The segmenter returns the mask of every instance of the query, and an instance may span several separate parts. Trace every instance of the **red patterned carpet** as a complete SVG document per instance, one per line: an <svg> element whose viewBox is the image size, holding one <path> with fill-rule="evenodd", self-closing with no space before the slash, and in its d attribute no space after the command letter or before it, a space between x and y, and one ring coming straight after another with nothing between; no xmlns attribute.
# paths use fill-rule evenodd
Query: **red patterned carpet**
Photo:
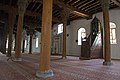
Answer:
<svg viewBox="0 0 120 80"><path fill-rule="evenodd" d="M78 57L67 57L67 59L61 59L61 57L59 56L52 56L51 59L51 68L54 72L54 76L49 78L38 78L35 76L35 72L39 69L39 54L23 54L22 57L23 60L20 62L14 62L10 60L8 62L7 59L4 55L0 55L0 80L120 80L120 61L117 61L113 60L112 62L114 64L110 66L106 66L102 65L103 61L104 60L99 59L89 60L79 60Z"/></svg>

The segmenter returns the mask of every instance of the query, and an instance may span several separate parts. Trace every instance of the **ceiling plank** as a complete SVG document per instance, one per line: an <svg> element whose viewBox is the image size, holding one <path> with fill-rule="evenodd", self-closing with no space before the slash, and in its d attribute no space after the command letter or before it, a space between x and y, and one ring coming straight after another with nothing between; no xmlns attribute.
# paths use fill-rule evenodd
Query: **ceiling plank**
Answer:
<svg viewBox="0 0 120 80"><path fill-rule="evenodd" d="M35 1L32 6L31 10L33 10L34 6L35 8L36 3Z"/></svg>
<svg viewBox="0 0 120 80"><path fill-rule="evenodd" d="M87 12L91 12L90 13L94 10L94 11L102 8L100 7L102 6L98 6L94 8L92 8Z"/></svg>
<svg viewBox="0 0 120 80"><path fill-rule="evenodd" d="M84 0L84 1L77 3L73 4L76 6L74 7L78 7L87 2L87 0Z"/></svg>
<svg viewBox="0 0 120 80"><path fill-rule="evenodd" d="M79 7L77 8L81 8L87 5L88 4L93 2L95 0L90 0L90 1L85 3Z"/></svg>
<svg viewBox="0 0 120 80"><path fill-rule="evenodd" d="M81 0L75 0L75 2L70 5L73 5L80 1Z"/></svg>
<svg viewBox="0 0 120 80"><path fill-rule="evenodd" d="M91 10L91 9L96 7L101 6L101 4L97 4L95 5L90 7L85 10L87 11ZM94 8L94 10L95 10L95 9Z"/></svg>
<svg viewBox="0 0 120 80"><path fill-rule="evenodd" d="M13 7L8 5L4 5L0 3L0 10L2 10L8 13L10 13L8 12L12 9L13 10L15 15L18 15L18 8ZM41 15L41 13L33 12L29 10L26 10L25 15L37 17L41 17L39 18L43 17ZM62 21L57 18L53 17L52 16L53 20L52 18L53 22L57 22L60 23Z"/></svg>
<svg viewBox="0 0 120 80"><path fill-rule="evenodd" d="M68 2L67 0L67 4L68 4L73 0L69 0Z"/></svg>
<svg viewBox="0 0 120 80"><path fill-rule="evenodd" d="M93 3L84 7L84 8L81 9L84 10L88 8L97 4L99 4L99 1L97 1Z"/></svg>
<svg viewBox="0 0 120 80"><path fill-rule="evenodd" d="M40 3L34 11L36 12L39 8L41 5Z"/></svg>
<svg viewBox="0 0 120 80"><path fill-rule="evenodd" d="M120 7L120 3L119 0L118 1L116 0L110 0L113 2L118 6Z"/></svg>

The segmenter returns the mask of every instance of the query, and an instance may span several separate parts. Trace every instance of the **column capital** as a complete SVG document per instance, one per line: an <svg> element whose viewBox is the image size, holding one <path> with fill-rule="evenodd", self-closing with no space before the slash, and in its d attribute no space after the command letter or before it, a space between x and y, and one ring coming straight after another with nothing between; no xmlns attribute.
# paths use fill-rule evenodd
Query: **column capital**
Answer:
<svg viewBox="0 0 120 80"><path fill-rule="evenodd" d="M63 23L66 22L67 22L67 20L69 17L70 11L66 9L62 9L64 10L61 10L61 14L59 15L61 15L61 19Z"/></svg>
<svg viewBox="0 0 120 80"><path fill-rule="evenodd" d="M110 0L100 0L102 7L103 10L109 9Z"/></svg>
<svg viewBox="0 0 120 80"><path fill-rule="evenodd" d="M29 0L18 0L18 11L19 15L23 16L26 10L27 5L28 1Z"/></svg>

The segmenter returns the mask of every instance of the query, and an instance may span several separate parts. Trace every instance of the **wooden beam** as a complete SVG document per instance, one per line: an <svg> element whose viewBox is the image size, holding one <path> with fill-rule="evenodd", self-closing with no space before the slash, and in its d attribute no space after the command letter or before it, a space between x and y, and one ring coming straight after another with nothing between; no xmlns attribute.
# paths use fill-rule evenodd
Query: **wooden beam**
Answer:
<svg viewBox="0 0 120 80"><path fill-rule="evenodd" d="M92 17L92 15L86 12L79 9L73 7L67 4L64 4L64 2L61 2L57 0L54 0L54 3L58 5L59 7L64 8L70 11L71 12L75 12L73 13L78 14L83 17L90 18Z"/></svg>
<svg viewBox="0 0 120 80"><path fill-rule="evenodd" d="M0 3L0 10L2 10L8 13L9 13L11 9L14 10L14 14L17 15L18 15L18 8L7 5L4 5ZM29 10L26 10L25 15L37 17L41 17L41 13L33 12ZM55 17L52 17L53 22L61 23L61 20Z"/></svg>
<svg viewBox="0 0 120 80"><path fill-rule="evenodd" d="M71 6L67 4L64 4L64 2L58 0L54 0L53 3L54 4L58 5L60 8L64 8L70 11L70 12L74 12L74 13L79 15L80 16L88 18L91 18L92 16L90 13L86 12ZM36 0L36 1L41 3L42 5L42 1L40 0Z"/></svg>
<svg viewBox="0 0 120 80"><path fill-rule="evenodd" d="M120 0L112 0L112 3L113 1L116 5L120 7Z"/></svg>

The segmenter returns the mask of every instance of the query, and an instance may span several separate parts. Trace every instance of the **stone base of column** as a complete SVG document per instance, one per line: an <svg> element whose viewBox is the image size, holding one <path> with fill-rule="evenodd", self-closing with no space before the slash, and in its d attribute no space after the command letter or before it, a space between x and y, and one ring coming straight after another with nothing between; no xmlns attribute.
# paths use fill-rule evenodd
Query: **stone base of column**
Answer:
<svg viewBox="0 0 120 80"><path fill-rule="evenodd" d="M90 60L92 58L88 57L79 57L80 60Z"/></svg>
<svg viewBox="0 0 120 80"><path fill-rule="evenodd" d="M37 71L36 74L37 77L47 78L48 77L54 76L53 71L52 70L48 70L46 71Z"/></svg>
<svg viewBox="0 0 120 80"><path fill-rule="evenodd" d="M112 65L112 63L108 61L104 61L103 64L104 65L109 65L107 66Z"/></svg>
<svg viewBox="0 0 120 80"><path fill-rule="evenodd" d="M6 54L6 57L11 57L11 55L10 54Z"/></svg>
<svg viewBox="0 0 120 80"><path fill-rule="evenodd" d="M62 55L62 59L67 59L67 57L63 57Z"/></svg>
<svg viewBox="0 0 120 80"><path fill-rule="evenodd" d="M67 59L67 57L62 57L62 59Z"/></svg>
<svg viewBox="0 0 120 80"><path fill-rule="evenodd" d="M14 58L14 61L22 61L22 58Z"/></svg>

